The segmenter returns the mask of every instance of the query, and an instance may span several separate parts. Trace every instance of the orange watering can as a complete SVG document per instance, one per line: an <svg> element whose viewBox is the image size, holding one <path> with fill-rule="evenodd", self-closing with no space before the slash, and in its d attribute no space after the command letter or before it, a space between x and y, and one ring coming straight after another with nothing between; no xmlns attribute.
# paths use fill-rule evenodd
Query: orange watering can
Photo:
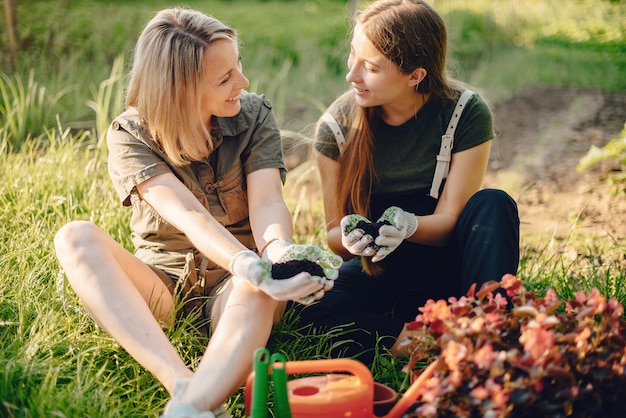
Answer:
<svg viewBox="0 0 626 418"><path fill-rule="evenodd" d="M246 383L244 396L247 414L251 418L267 418L268 377L271 373L274 385L274 413L277 418L369 418L377 417L399 418L416 399L417 391L421 385L432 373L436 363L431 364L411 386L398 401L396 392L384 385L374 382L369 369L360 362L350 359L337 359L294 361L286 361L281 354L270 355L266 349L259 349L255 354L254 371L250 374ZM326 373L322 375L317 375L290 380L285 379L287 374L311 374L313 373Z"/></svg>

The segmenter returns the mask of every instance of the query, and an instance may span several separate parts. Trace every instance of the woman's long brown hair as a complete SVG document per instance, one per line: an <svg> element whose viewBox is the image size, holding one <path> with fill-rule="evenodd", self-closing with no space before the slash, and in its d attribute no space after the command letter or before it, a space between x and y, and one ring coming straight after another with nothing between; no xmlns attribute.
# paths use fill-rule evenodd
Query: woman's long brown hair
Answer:
<svg viewBox="0 0 626 418"><path fill-rule="evenodd" d="M418 85L417 92L445 98L454 98L455 91L446 74L447 33L444 22L440 15L422 0L377 0L357 15L354 22L362 28L369 41L388 59L398 65L402 74L409 74L418 68L424 68L427 74L424 80ZM371 196L376 189L378 180L373 165L374 143L373 134L377 120L376 108L364 108L357 105L351 90L338 99L337 107L346 112L345 119L350 124L346 140L346 145L339 160L340 164L336 190L338 207L342 216L355 213L369 218L369 212ZM371 258L363 257L363 267L368 274L378 274L380 267L371 262ZM344 179L354 179L350 183Z"/></svg>

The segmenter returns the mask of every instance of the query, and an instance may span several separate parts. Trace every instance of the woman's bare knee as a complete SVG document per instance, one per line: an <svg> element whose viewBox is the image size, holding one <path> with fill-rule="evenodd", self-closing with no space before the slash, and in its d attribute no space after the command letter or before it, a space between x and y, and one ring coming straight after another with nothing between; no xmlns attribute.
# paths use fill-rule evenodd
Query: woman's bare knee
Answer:
<svg viewBox="0 0 626 418"><path fill-rule="evenodd" d="M287 302L279 302L274 312L273 325L277 325L280 321L286 310L287 304Z"/></svg>
<svg viewBox="0 0 626 418"><path fill-rule="evenodd" d="M247 283L236 283L236 279L231 279L224 289L218 297L213 307L211 314L211 320L216 327L220 319L228 309L232 309L238 306L242 307L256 316L263 316L272 321L272 324L276 324L280 319L285 310L286 302L278 302L262 291Z"/></svg>
<svg viewBox="0 0 626 418"><path fill-rule="evenodd" d="M107 253L110 253L105 240L106 234L100 229L92 223L85 221L73 221L63 226L56 234L54 240L56 255L60 265L64 270L69 281L74 288L78 283L86 281L95 280L97 276L96 272L100 269L107 259Z"/></svg>
<svg viewBox="0 0 626 418"><path fill-rule="evenodd" d="M60 258L66 255L70 255L87 245L93 245L95 242L95 237L100 229L92 223L85 221L72 221L61 228L56 234L54 238L54 242L56 254Z"/></svg>

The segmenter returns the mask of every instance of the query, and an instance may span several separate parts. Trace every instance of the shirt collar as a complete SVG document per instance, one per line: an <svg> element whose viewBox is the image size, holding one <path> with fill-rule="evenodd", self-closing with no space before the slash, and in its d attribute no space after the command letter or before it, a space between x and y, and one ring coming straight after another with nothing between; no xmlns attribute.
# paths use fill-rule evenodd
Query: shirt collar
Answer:
<svg viewBox="0 0 626 418"><path fill-rule="evenodd" d="M241 108L240 112L236 115L232 117L215 117L217 125L215 129L213 129L212 134L217 141L218 138L221 143L222 138L230 136L233 137L238 135L248 130L249 129L248 118L244 116L253 112L251 100L244 100L245 92L240 93Z"/></svg>

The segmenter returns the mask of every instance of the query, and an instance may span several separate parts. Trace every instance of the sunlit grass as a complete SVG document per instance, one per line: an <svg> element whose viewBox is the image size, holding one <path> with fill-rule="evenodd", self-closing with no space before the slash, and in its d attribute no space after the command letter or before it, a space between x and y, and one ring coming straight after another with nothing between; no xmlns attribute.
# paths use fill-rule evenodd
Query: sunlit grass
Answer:
<svg viewBox="0 0 626 418"><path fill-rule="evenodd" d="M130 250L129 211L122 208L108 178L103 133L110 119L120 110L123 79L128 67L128 54L143 24L155 10L172 4L160 0L149 2L21 2L18 7L24 36L32 36L30 49L23 53L17 73L1 75L0 104L0 281L0 416L118 417L159 415L168 396L161 385L94 323L66 283L52 250L53 234L68 221L84 218L97 224ZM625 2L600 1L437 0L432 2L449 23L455 67L462 78L482 89L494 101L506 99L525 86L535 84L588 86L625 91ZM327 104L347 87L344 79L347 19L346 2L336 0L260 2L241 0L209 2L187 1L188 5L213 14L237 28L244 42L242 51L244 68L251 81L251 90L268 94L287 136L304 139ZM540 293L553 286L562 300L573 296L576 291L598 287L602 293L626 303L625 245L622 237L583 239L575 213L568 221L569 235L523 235L519 276L527 286ZM325 245L325 230L318 172L312 160L289 172L284 195L294 218L296 241ZM270 342L270 347L292 359L324 357L329 349L324 335L304 338L287 317ZM203 347L189 322L167 330L180 353L191 366L196 365ZM381 355L372 369L376 380L400 390L406 384L401 362ZM242 416L240 394L229 401L235 416Z"/></svg>
<svg viewBox="0 0 626 418"><path fill-rule="evenodd" d="M118 416L157 415L168 398L162 387L105 333L94 324L65 281L52 251L52 238L63 223L75 219L88 219L99 225L129 249L128 211L121 209L106 173L106 154L94 146L95 137L73 137L59 129L46 137L47 148L33 146L18 153L3 153L0 158L0 174L4 180L0 188L0 221L4 226L0 233L0 275L4 278L0 283L0 385L1 412L6 416L46 416L57 412L69 416ZM601 247L573 239L545 237L537 243L524 237L519 276L529 288L541 294L549 287L554 288L561 299L571 298L577 290L597 288L605 295L626 302L623 248L621 257ZM318 176L312 161L289 173L286 197L296 223L297 240L324 245L323 213L320 205ZM329 352L328 340L323 336L306 338L292 326L289 316L278 329L270 344L271 350L283 352L289 359L322 358ZM202 348L192 329L183 324L169 331L176 346L189 364L197 364ZM401 362L381 356L373 368L376 381L399 388L406 384ZM240 393L230 401L234 414L242 414Z"/></svg>
<svg viewBox="0 0 626 418"><path fill-rule="evenodd" d="M62 97L67 93L67 88L57 92L51 92L38 82L35 77L35 72L31 69L26 80L19 74L10 75L0 72L0 125L12 147L18 147L29 139L33 139L42 133L45 128L54 124L54 115L49 110L55 108Z"/></svg>
<svg viewBox="0 0 626 418"><path fill-rule="evenodd" d="M159 383L147 373L112 339L94 323L69 287L57 263L52 246L53 235L66 222L76 219L87 219L107 230L114 238L131 249L127 211L121 210L106 171L106 154L95 146L96 140L87 136L70 136L63 132L49 132L45 147L34 144L18 153L4 152L0 157L0 174L4 180L0 188L0 221L3 225L0 236L0 332L0 416L91 416L155 416L161 411L167 395ZM182 355L190 365L196 364L203 349L192 328L183 325L168 331Z"/></svg>

